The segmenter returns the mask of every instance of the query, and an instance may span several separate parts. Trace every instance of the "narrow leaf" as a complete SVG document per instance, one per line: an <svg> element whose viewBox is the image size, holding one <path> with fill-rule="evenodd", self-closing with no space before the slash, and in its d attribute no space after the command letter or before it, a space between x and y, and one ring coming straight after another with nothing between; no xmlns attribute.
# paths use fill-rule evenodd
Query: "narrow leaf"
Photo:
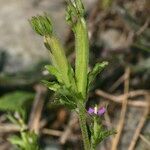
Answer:
<svg viewBox="0 0 150 150"><path fill-rule="evenodd" d="M89 72L88 77L88 87L89 87L91 83L95 80L96 76L108 65L108 62L104 61L105 62L99 63L96 64L91 72Z"/></svg>
<svg viewBox="0 0 150 150"><path fill-rule="evenodd" d="M75 70L75 74L76 80L78 91L78 92L82 93L82 95L85 99L86 97L87 80L88 69L89 55L89 45L88 32L85 20L82 18L81 20L77 22L75 29L75 45L76 53Z"/></svg>
<svg viewBox="0 0 150 150"><path fill-rule="evenodd" d="M52 36L48 36L44 38L44 42L45 42L47 46L48 44L51 49L51 52L55 61L57 69L58 69L61 74L63 82L65 83L67 87L70 87L70 81L68 76L68 72L69 68L67 59L65 53L63 46L58 39L59 38L56 38L53 34Z"/></svg>

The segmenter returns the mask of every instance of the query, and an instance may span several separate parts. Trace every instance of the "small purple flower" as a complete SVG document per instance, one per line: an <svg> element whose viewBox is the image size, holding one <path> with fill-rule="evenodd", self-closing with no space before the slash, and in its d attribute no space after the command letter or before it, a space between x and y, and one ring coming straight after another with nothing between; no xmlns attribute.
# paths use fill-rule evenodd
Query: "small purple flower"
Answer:
<svg viewBox="0 0 150 150"><path fill-rule="evenodd" d="M102 116L106 111L107 110L103 107L102 107L98 109L96 105L94 108L91 108L91 106L88 110L88 114L92 115L95 114L99 116Z"/></svg>

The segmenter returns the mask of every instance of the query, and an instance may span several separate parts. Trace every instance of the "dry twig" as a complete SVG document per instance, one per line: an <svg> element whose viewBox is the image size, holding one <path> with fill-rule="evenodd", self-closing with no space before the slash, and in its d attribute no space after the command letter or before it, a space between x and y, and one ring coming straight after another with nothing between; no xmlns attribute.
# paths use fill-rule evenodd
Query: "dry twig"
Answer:
<svg viewBox="0 0 150 150"><path fill-rule="evenodd" d="M127 95L129 91L129 76L130 72L129 68L126 68L125 74L124 89L124 94L126 95L123 100L122 103L122 108L119 122L117 128L117 133L115 137L112 142L112 145L111 150L117 150L118 142L119 144L120 137L122 133L123 128L125 120L125 118L127 107L127 99L128 99Z"/></svg>
<svg viewBox="0 0 150 150"><path fill-rule="evenodd" d="M105 92L101 90L96 90L96 95L100 96L108 100L110 100L114 102L119 103L121 104L123 99L125 95L125 94L123 95L115 96L111 94ZM143 101L144 100L139 100L137 101L128 99L128 105L138 107L147 107L147 102ZM127 96L128 97L132 98L140 95L141 96L145 94L146 93L148 92L145 90L136 90L138 91L133 91L128 93Z"/></svg>
<svg viewBox="0 0 150 150"><path fill-rule="evenodd" d="M62 136L63 132L58 130L48 129L44 128L42 131L42 134L44 134L58 137Z"/></svg>
<svg viewBox="0 0 150 150"><path fill-rule="evenodd" d="M149 146L150 148L150 141L147 139L141 134L140 133L140 137L143 142L147 144L147 146Z"/></svg>
<svg viewBox="0 0 150 150"><path fill-rule="evenodd" d="M112 123L109 115L107 111L106 112L104 116L106 122L106 126L112 128Z"/></svg>
<svg viewBox="0 0 150 150"><path fill-rule="evenodd" d="M63 133L60 138L60 142L61 144L65 144L68 138L70 138L70 135L72 132L73 125L77 123L78 121L78 119L75 113L71 113L70 119L67 127L66 128L66 129Z"/></svg>
<svg viewBox="0 0 150 150"><path fill-rule="evenodd" d="M1 123L0 126L0 133L5 133L16 132L20 131L20 126L14 125L15 124L5 123Z"/></svg>
<svg viewBox="0 0 150 150"><path fill-rule="evenodd" d="M15 125L10 123L2 123L4 124L0 124L0 133L7 133L20 132L20 126ZM45 134L55 136L60 136L64 133L62 131L50 129L44 128L41 130L42 135L43 134Z"/></svg>
<svg viewBox="0 0 150 150"><path fill-rule="evenodd" d="M124 81L125 77L126 76L122 75L110 88L109 91L113 92L111 91L113 91Z"/></svg>
<svg viewBox="0 0 150 150"><path fill-rule="evenodd" d="M143 116L141 118L141 120L140 120L138 125L136 129L130 144L128 150L134 150L136 143L140 135L142 129L146 121L147 117L149 113L149 109L150 101L149 103L150 95L148 94L146 94L147 106L144 110Z"/></svg>
<svg viewBox="0 0 150 150"><path fill-rule="evenodd" d="M141 35L146 29L149 25L150 22L149 17L145 22L144 24L136 33L137 36Z"/></svg>
<svg viewBox="0 0 150 150"><path fill-rule="evenodd" d="M29 125L29 128L30 130L36 132L34 133L39 133L40 125L40 120L43 107L44 103L44 100L46 92L46 88L40 85L37 85L35 88L35 89L37 93L35 97L34 104L33 102L33 107L31 113L28 125Z"/></svg>

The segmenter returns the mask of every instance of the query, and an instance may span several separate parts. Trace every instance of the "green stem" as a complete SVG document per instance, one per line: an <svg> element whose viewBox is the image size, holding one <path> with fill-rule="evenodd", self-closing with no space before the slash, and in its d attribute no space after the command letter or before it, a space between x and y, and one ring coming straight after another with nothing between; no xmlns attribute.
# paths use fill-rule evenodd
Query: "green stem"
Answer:
<svg viewBox="0 0 150 150"><path fill-rule="evenodd" d="M85 108L80 104L78 105L79 111L79 121L81 129L83 139L84 149L85 150L90 150L90 143L87 129L86 120L86 115Z"/></svg>

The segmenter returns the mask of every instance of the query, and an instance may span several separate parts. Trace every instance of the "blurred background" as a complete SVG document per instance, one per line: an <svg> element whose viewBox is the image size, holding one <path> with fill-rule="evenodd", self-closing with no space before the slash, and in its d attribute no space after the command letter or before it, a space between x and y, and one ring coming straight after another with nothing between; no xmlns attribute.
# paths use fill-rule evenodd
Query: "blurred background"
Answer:
<svg viewBox="0 0 150 150"><path fill-rule="evenodd" d="M86 9L86 17L89 31L90 45L90 61L89 70L93 67L95 63L106 60L110 63L103 72L98 76L91 89L87 106L88 107L95 104L107 106L107 111L104 117L104 125L108 128L115 128L119 133L106 140L98 146L98 150L150 150L150 120L149 116L150 96L150 14L150 0L84 0L84 4ZM62 149L67 150L82 150L82 143L78 121L76 114L62 107L56 107L51 104L55 95L49 91L40 83L42 79L54 79L46 73L44 69L45 64L50 64L49 53L43 45L43 39L33 32L29 24L28 19L32 16L46 12L51 16L55 29L57 35L66 47L66 53L69 60L73 65L75 59L74 46L74 37L72 32L65 21L65 11L66 5L65 0L0 0L0 150L12 150L15 148L8 142L7 138L14 134L18 134L18 128L6 118L8 111L12 112L13 110L10 106L15 104L16 108L22 105L25 109L27 115L26 122L31 130L33 129L40 133L40 139L39 143L44 150L58 150ZM8 104L8 110L2 106L4 101L11 101L13 104ZM20 99L24 102L30 99L27 103L19 103Z"/></svg>

